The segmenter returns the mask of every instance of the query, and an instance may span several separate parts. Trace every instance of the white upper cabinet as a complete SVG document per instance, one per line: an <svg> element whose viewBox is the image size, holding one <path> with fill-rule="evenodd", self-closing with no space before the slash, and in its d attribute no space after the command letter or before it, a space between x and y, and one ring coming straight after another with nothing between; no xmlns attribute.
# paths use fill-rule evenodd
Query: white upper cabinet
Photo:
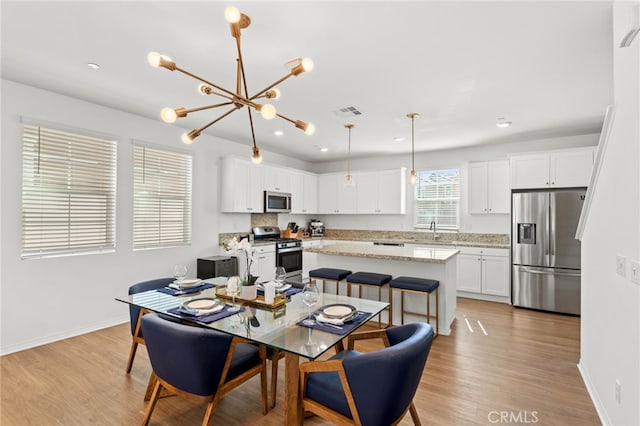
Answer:
<svg viewBox="0 0 640 426"><path fill-rule="evenodd" d="M261 166L255 165L249 161L231 157L221 159L221 174L220 178L221 186L221 205L220 210L223 212L232 212L259 213L263 212L263 203L261 177Z"/></svg>
<svg viewBox="0 0 640 426"><path fill-rule="evenodd" d="M363 172L355 174L357 181L357 212L364 214L406 214L406 168L395 170L388 170L377 172Z"/></svg>
<svg viewBox="0 0 640 426"><path fill-rule="evenodd" d="M507 160L500 161L480 162L469 163L468 186L469 212L472 214L508 214L510 210L509 164Z"/></svg>
<svg viewBox="0 0 640 426"><path fill-rule="evenodd" d="M266 191L270 191L288 193L292 193L292 172L277 166L264 165L262 168L262 189Z"/></svg>
<svg viewBox="0 0 640 426"><path fill-rule="evenodd" d="M291 213L304 214L311 214L317 212L318 186L318 176L310 173L294 172L291 175L291 182L292 208Z"/></svg>
<svg viewBox="0 0 640 426"><path fill-rule="evenodd" d="M511 188L545 188L582 187L588 185L593 165L595 147L587 147L547 152L549 153L536 153L517 155L512 156L510 160Z"/></svg>
<svg viewBox="0 0 640 426"><path fill-rule="evenodd" d="M358 181L356 176L352 176L353 185L345 185L346 181L345 173L333 173L329 174L321 174L318 178L318 213L332 214L330 213L346 214L357 213L356 207L357 199L357 183Z"/></svg>

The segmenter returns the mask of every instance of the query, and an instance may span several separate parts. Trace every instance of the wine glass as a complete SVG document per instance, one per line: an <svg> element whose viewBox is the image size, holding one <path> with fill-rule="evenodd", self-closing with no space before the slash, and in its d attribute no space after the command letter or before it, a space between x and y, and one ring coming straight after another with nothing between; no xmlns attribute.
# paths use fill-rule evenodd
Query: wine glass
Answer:
<svg viewBox="0 0 640 426"><path fill-rule="evenodd" d="M174 266L174 273L173 275L176 279L178 285L180 285L185 278L187 274L187 267L184 265L179 264Z"/></svg>
<svg viewBox="0 0 640 426"><path fill-rule="evenodd" d="M274 279L276 283L276 287L280 287L283 285L285 278L286 272L284 267L280 266L279 266L275 268L274 277Z"/></svg>
<svg viewBox="0 0 640 426"><path fill-rule="evenodd" d="M235 298L239 291L239 282L240 280L238 276L233 276L228 279L226 287L226 293L232 296L232 306L227 310L231 312L236 312L241 309L235 305Z"/></svg>
<svg viewBox="0 0 640 426"><path fill-rule="evenodd" d="M303 303L307 305L309 313L308 317L302 323L309 326L315 324L315 320L313 318L311 314L311 307L317 303L319 299L319 292L314 280L304 285L303 292Z"/></svg>

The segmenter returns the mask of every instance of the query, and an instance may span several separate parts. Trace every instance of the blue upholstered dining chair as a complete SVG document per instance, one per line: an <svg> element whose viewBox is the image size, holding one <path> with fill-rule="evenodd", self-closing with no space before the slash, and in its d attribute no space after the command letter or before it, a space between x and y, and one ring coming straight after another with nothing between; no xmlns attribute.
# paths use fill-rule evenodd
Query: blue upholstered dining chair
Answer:
<svg viewBox="0 0 640 426"><path fill-rule="evenodd" d="M139 344L146 344L140 330L140 324L139 320L141 316L150 312L133 305L129 305L132 340L129 357L126 368L126 373L130 373L138 345ZM156 279L140 282L129 287L128 295L131 295L139 293L164 287L173 282L176 278L159 278Z"/></svg>
<svg viewBox="0 0 640 426"><path fill-rule="evenodd" d="M156 314L147 314L141 318L141 327L146 341L146 345L153 371L155 384L142 425L147 425L163 388L175 394L198 399L208 402L202 425L208 425L221 396L260 373L261 389L261 407L264 415L267 411L266 347L242 342L244 340L212 329L187 325L165 320Z"/></svg>
<svg viewBox="0 0 640 426"><path fill-rule="evenodd" d="M409 411L415 425L421 425L413 400L425 366L434 335L433 327L425 323L412 323L405 325L386 329L352 334L349 338L347 350L340 352L327 361L308 362L301 364L300 369L304 410L312 412L337 424L376 426L396 425ZM360 353L353 350L355 340L373 338L381 337L386 347L380 350L368 353Z"/></svg>

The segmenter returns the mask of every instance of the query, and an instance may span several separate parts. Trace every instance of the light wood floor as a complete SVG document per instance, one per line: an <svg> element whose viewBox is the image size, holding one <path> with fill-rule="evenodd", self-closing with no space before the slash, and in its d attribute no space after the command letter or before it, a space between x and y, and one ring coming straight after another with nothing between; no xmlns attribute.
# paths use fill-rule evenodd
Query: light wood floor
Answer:
<svg viewBox="0 0 640 426"><path fill-rule="evenodd" d="M533 423L541 425L598 425L599 420L576 367L579 357L579 318L548 314L513 308L505 305L459 298L457 317L451 336L441 336L435 339L415 402L424 425L456 425L499 424L500 412L508 412L512 423ZM129 325L125 324L6 356L1 358L1 409L0 422L3 426L22 425L133 425L140 423L145 407L142 397L151 370L144 347L139 349L132 372L128 375L124 372L130 342ZM223 398L214 416L213 423L221 425L281 425L283 416L283 385L281 373L277 406L265 416L261 415L257 377ZM200 425L204 412L204 404L176 397L160 399L151 421L153 425ZM310 418L304 423L310 425L325 424L320 418ZM359 350L374 350L377 346L363 346ZM408 415L401 424L413 424ZM469 332L465 319L475 331ZM483 334L478 319L488 334Z"/></svg>

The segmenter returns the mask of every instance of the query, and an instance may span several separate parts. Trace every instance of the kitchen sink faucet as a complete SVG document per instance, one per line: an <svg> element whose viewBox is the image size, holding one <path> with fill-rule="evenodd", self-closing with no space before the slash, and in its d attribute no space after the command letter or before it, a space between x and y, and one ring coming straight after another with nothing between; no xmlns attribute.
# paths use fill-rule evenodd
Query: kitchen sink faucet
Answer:
<svg viewBox="0 0 640 426"><path fill-rule="evenodd" d="M429 229L433 231L433 239L434 241L438 239L439 238L439 234L437 234L436 223L435 219L434 221L433 219L430 224L430 228Z"/></svg>

